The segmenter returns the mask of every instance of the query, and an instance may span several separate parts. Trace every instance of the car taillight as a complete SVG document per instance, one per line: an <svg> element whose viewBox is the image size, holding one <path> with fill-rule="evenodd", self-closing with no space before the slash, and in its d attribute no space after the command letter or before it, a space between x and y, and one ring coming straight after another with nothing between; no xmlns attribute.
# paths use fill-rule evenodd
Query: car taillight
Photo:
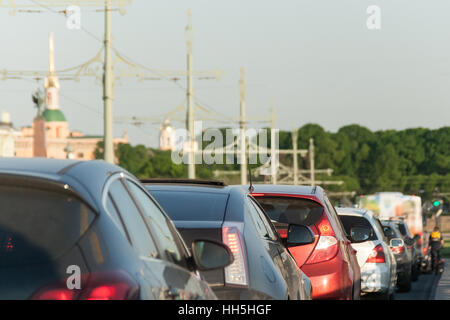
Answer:
<svg viewBox="0 0 450 320"><path fill-rule="evenodd" d="M285 239L287 238L288 230L286 229L277 229L278 232L281 238Z"/></svg>
<svg viewBox="0 0 450 320"><path fill-rule="evenodd" d="M234 262L229 266L225 268L225 282L229 284L248 286L248 278L246 262L246 257L242 240L240 236L239 229L236 227L231 227L227 226L222 228L222 233L223 241L229 248L233 254L234 258Z"/></svg>
<svg viewBox="0 0 450 320"><path fill-rule="evenodd" d="M392 246L391 251L396 254L400 254L404 252L405 248L404 246L400 246L398 247L393 247Z"/></svg>
<svg viewBox="0 0 450 320"><path fill-rule="evenodd" d="M385 263L385 256L383 248L381 244L379 244L374 248L368 257L366 261L366 263Z"/></svg>
<svg viewBox="0 0 450 320"><path fill-rule="evenodd" d="M312 264L326 261L330 260L335 257L338 251L338 243L331 225L324 212L321 219L317 224L317 228L319 231L319 238L318 242L306 264Z"/></svg>
<svg viewBox="0 0 450 320"><path fill-rule="evenodd" d="M138 284L126 273L122 271L115 271L117 272L94 273L81 276L81 289L69 289L67 286L66 279L55 284L44 287L32 295L31 299L34 300L125 300L137 298L139 290Z"/></svg>
<svg viewBox="0 0 450 320"><path fill-rule="evenodd" d="M427 249L425 246L423 249L423 254L426 255L427 253Z"/></svg>

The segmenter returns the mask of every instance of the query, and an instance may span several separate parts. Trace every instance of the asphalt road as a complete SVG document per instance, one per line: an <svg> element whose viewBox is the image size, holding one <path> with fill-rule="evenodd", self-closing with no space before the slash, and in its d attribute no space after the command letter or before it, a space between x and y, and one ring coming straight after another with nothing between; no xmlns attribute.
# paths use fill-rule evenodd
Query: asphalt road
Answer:
<svg viewBox="0 0 450 320"><path fill-rule="evenodd" d="M412 283L412 288L410 292L405 293L395 292L395 300L434 300L435 290L440 277L436 275L432 274L421 274L418 280Z"/></svg>
<svg viewBox="0 0 450 320"><path fill-rule="evenodd" d="M395 300L432 300L434 299L436 287L439 281L440 276L437 276L433 274L421 274L418 280L412 283L412 287L410 292L403 293L396 291L395 296ZM378 299L377 296L369 296L371 295L365 296L365 295L361 297L361 300L374 300Z"/></svg>

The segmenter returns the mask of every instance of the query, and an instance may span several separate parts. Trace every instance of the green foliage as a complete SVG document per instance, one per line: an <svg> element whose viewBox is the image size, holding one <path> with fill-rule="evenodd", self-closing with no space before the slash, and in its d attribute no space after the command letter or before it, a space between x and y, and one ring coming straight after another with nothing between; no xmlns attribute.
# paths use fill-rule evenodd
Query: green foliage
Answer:
<svg viewBox="0 0 450 320"><path fill-rule="evenodd" d="M319 124L307 124L298 129L298 149L309 149L309 138L314 138L315 154L315 168L320 169L332 168L334 172L332 177L316 175L316 179L343 180L344 184L326 186L329 191L355 191L366 194L378 191L398 191L410 194L422 194L426 200L432 197L433 192L437 189L441 192L450 192L450 127L445 127L435 130L420 128L408 129L399 131L391 130L373 132L366 128L355 124L342 127L335 133L325 131ZM175 165L171 159L171 152L148 148L142 145L132 146L128 144L119 144L115 152L121 166L140 178L151 177L187 177L187 165ZM212 179L214 170L235 171L240 168L234 156L234 164L196 165L197 178ZM287 131L280 131L279 148L284 149L292 149L292 134ZM103 144L99 143L95 152L96 158L103 158ZM299 167L309 168L308 158L299 158ZM292 156L286 155L280 158L284 164L292 165ZM215 140L203 141L204 149ZM270 146L270 128L268 142ZM224 133L225 129L218 129ZM222 141L223 146L227 143Z"/></svg>
<svg viewBox="0 0 450 320"><path fill-rule="evenodd" d="M373 132L366 128L355 124L342 127L335 133L326 132L322 127L316 124L307 124L298 129L298 144L300 149L307 149L309 145L309 139L313 137L315 148L315 168L334 168L334 175L330 177L321 177L330 180L341 180L345 183L340 186L327 186L327 189L335 191L356 191L362 193L370 193L378 191L398 191L417 194L421 191L426 199L430 198L435 189L444 192L450 192L450 127L445 127L435 130L416 128L398 131L394 130L379 131ZM293 148L287 143L281 144L287 140L285 136L289 132L284 132L284 137L280 132L280 147L284 149ZM308 161L302 159L301 164L303 168L308 168Z"/></svg>

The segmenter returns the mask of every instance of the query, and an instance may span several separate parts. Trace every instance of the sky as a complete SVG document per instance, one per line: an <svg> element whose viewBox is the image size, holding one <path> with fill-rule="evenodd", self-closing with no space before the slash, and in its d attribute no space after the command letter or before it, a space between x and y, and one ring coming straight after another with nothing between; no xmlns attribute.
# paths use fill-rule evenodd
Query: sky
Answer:
<svg viewBox="0 0 450 320"><path fill-rule="evenodd" d="M317 123L328 131L336 132L342 126L356 123L372 130L400 129L422 127L434 129L450 125L450 2L446 0L339 0L226 0L133 0L124 15L113 11L112 25L114 48L132 62L157 70L186 70L186 48L184 34L188 9L192 10L194 32L193 63L196 70L220 70L224 73L219 80L195 80L194 87L197 102L208 110L230 117L239 117L239 79L241 66L245 68L247 87L246 110L250 126L268 125L251 119L269 119L269 108L273 105L276 116L276 127L286 131L310 123ZM81 64L95 56L100 49L104 31L104 13L82 6L82 30L67 29L65 17L42 7L39 13L19 12L12 16L9 9L0 7L0 70L46 70L48 63L48 34L54 31L57 71ZM114 117L139 117L163 120L163 115L185 103L185 81L152 80L140 82L133 78L123 78L115 84ZM60 104L72 130L98 135L103 133L103 106L101 85L94 78L84 78L79 82L61 81ZM31 100L31 93L43 84L30 80L0 80L0 110L9 112L15 128L31 124L36 111ZM114 135L120 136L127 130L131 143L156 147L158 142L159 124L154 121L143 125L115 124ZM371 4L380 7L380 30L368 30L366 23L369 15L366 11ZM15 0L17 4L49 3L47 1ZM174 127L183 127L184 123L173 120ZM225 125L222 121L210 124L215 126ZM177 118L183 118L185 113L181 112Z"/></svg>

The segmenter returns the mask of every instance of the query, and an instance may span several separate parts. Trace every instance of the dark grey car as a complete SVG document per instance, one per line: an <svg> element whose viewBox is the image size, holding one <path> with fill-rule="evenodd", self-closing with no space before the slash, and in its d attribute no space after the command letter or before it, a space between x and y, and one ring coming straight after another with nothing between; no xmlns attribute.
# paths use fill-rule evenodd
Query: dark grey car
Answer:
<svg viewBox="0 0 450 320"><path fill-rule="evenodd" d="M192 256L188 251L183 241L170 220L137 179L121 168L102 161L91 161L87 162L36 158L32 159L11 158L0 160L0 299L31 299L54 300L96 299L108 300L133 299L215 299L216 297L206 282L201 279L198 270L225 266L232 262L232 254L223 244L201 241L193 241Z"/></svg>
<svg viewBox="0 0 450 320"><path fill-rule="evenodd" d="M406 248L406 244L404 242L403 245L396 247L391 247L391 250L394 254L397 264L397 283L398 289L402 292L407 292L411 290L412 272L412 266L413 260L410 251ZM393 239L403 239L401 233L398 228L398 224L394 221L388 220L381 220L383 231L389 242Z"/></svg>
<svg viewBox="0 0 450 320"><path fill-rule="evenodd" d="M266 214L257 201L241 186L227 186L219 182L215 182L188 180L144 180L143 182L151 193L161 205L174 222L187 244L191 243L195 238L199 237L216 241L222 241L229 246L234 255L235 261L224 270L207 271L202 273L219 299L310 299L312 289L309 280L298 267L293 258L283 245L279 236Z"/></svg>

